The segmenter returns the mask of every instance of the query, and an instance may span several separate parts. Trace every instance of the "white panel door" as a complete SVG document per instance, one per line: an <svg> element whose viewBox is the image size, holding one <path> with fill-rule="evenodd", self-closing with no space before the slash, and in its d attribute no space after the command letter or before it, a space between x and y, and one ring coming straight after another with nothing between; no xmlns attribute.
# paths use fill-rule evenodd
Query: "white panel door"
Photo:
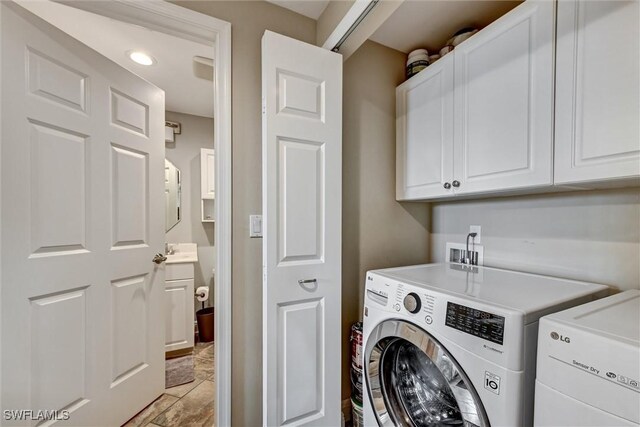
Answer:
<svg viewBox="0 0 640 427"><path fill-rule="evenodd" d="M552 185L553 107L555 2L543 0L528 0L455 48L455 144L454 185L457 193L472 193Z"/></svg>
<svg viewBox="0 0 640 427"><path fill-rule="evenodd" d="M341 370L341 182L342 57L336 53L267 31L262 40L263 128L263 204L264 226L263 259L263 425L291 425L339 426L340 422Z"/></svg>
<svg viewBox="0 0 640 427"><path fill-rule="evenodd" d="M453 83L454 75L453 55L448 55L396 88L396 200L415 200L452 195L453 165L454 89Z"/></svg>
<svg viewBox="0 0 640 427"><path fill-rule="evenodd" d="M164 93L11 2L1 2L2 147L1 221L2 409L70 410L70 419L60 424L79 425L120 425L164 392L164 340L163 293L164 269L151 262L154 254L163 250L164 234L163 184L164 140ZM33 422L11 422L7 424L29 425Z"/></svg>
<svg viewBox="0 0 640 427"><path fill-rule="evenodd" d="M631 182L640 185L640 1L586 1L560 0L558 4L558 23L556 101L555 160L555 182L559 184L574 183L623 178L637 178Z"/></svg>

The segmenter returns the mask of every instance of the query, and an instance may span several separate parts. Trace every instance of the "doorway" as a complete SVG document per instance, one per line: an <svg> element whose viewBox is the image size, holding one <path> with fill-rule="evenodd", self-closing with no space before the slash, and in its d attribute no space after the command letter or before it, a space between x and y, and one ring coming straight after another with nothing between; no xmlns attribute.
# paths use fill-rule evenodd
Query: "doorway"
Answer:
<svg viewBox="0 0 640 427"><path fill-rule="evenodd" d="M191 391L199 388L212 392L211 406L215 405L215 425L230 425L230 410L231 258L231 181L230 42L230 24L168 3L167 2L69 2L64 5L50 2L27 2L19 4L120 65L132 58L140 46L132 46L131 51L118 52L122 61L118 60L113 52L102 51L97 40L83 39L83 31L87 29L87 21L81 19L69 20L69 13L92 13L114 25L135 27L153 37L171 37L181 46L198 44L207 49L192 53L189 65L200 80L208 80L208 89L200 91L199 96L191 96L192 100L204 100L203 105L187 107L175 97L169 97L171 82L156 84L153 77L146 75L132 63L124 67L164 89L167 94L167 121L184 125L180 133L173 130L174 141L167 146L167 152L185 142L186 138L199 139L200 135L193 134L195 128L201 129L208 146L197 147L215 150L214 171L215 199L200 197L195 194L196 185L187 185L187 180L194 184L196 173L201 176L201 164L196 165L194 156L173 174L182 178L184 188L176 187L182 196L172 208L177 214L172 226L167 225L167 252L177 249L171 243L191 243L198 238L205 242L205 251L198 250L199 264L194 270L192 290L185 293L194 311L200 306L193 303L193 292L201 285L208 286L211 296L205 299L205 305L215 305L215 346L197 346L197 339L192 335L193 356L202 364L197 385L185 392L187 385L178 385L183 388L168 395L178 398L172 403L177 403ZM176 236L178 224L190 229L194 237L194 228L202 232L200 237L185 238ZM172 54L184 53L182 49L168 47ZM56 21L56 16L66 16L67 23ZM212 374L203 379L203 372L215 372L215 383ZM152 53L146 61L160 61ZM136 38L136 44L144 38L143 34ZM171 230L177 241L170 241ZM107 39L116 34L112 28ZM67 8L68 12L60 13L61 8ZM186 214L192 220L188 226ZM171 131L170 126L167 131L167 140ZM181 161L173 159L174 166ZM197 216L193 206L198 206ZM95 33L96 27L89 27ZM194 370L198 368L194 361Z"/></svg>

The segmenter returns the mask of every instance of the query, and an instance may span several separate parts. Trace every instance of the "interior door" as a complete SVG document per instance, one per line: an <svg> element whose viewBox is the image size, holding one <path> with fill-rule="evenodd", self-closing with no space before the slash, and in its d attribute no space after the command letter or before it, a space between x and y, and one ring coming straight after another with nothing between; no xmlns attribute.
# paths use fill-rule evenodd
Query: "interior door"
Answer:
<svg viewBox="0 0 640 427"><path fill-rule="evenodd" d="M271 426L288 424L340 426L341 296L341 184L342 57L338 54L268 31L262 38L263 130L263 204L264 226L263 259L263 424Z"/></svg>
<svg viewBox="0 0 640 427"><path fill-rule="evenodd" d="M69 418L61 424L80 425L120 425L164 392L164 338L163 295L164 267L152 263L153 254L163 251L164 229L164 93L14 3L3 1L0 6L1 22L2 133L1 138L1 242L2 410L69 410ZM31 421L4 420L11 425L36 425Z"/></svg>

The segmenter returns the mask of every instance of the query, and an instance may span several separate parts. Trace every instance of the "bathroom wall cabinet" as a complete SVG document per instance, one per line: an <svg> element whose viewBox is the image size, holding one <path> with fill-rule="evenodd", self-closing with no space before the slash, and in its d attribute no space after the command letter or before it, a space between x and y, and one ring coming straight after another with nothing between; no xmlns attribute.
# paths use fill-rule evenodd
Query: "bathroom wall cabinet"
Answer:
<svg viewBox="0 0 640 427"><path fill-rule="evenodd" d="M200 158L201 162L201 194L202 222L214 222L215 184L215 150L209 149L201 148L201 154Z"/></svg>
<svg viewBox="0 0 640 427"><path fill-rule="evenodd" d="M456 47L454 51L399 86L396 91L397 137L396 196L398 200L427 200L473 195L546 191L606 181L616 183L640 185L639 87L638 2L597 2L566 0L556 2L528 0ZM554 77L558 86L554 91ZM556 38L556 12L558 20Z"/></svg>
<svg viewBox="0 0 640 427"><path fill-rule="evenodd" d="M165 352L173 352L194 348L194 263L172 263L166 265L165 278Z"/></svg>

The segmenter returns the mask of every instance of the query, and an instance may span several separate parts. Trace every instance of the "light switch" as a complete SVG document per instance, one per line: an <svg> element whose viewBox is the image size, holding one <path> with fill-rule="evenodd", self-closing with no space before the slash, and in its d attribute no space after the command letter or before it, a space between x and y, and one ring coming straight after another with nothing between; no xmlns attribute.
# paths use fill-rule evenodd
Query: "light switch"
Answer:
<svg viewBox="0 0 640 427"><path fill-rule="evenodd" d="M263 234L262 229L262 215L250 215L250 225L249 223L250 237L253 238L261 238Z"/></svg>

